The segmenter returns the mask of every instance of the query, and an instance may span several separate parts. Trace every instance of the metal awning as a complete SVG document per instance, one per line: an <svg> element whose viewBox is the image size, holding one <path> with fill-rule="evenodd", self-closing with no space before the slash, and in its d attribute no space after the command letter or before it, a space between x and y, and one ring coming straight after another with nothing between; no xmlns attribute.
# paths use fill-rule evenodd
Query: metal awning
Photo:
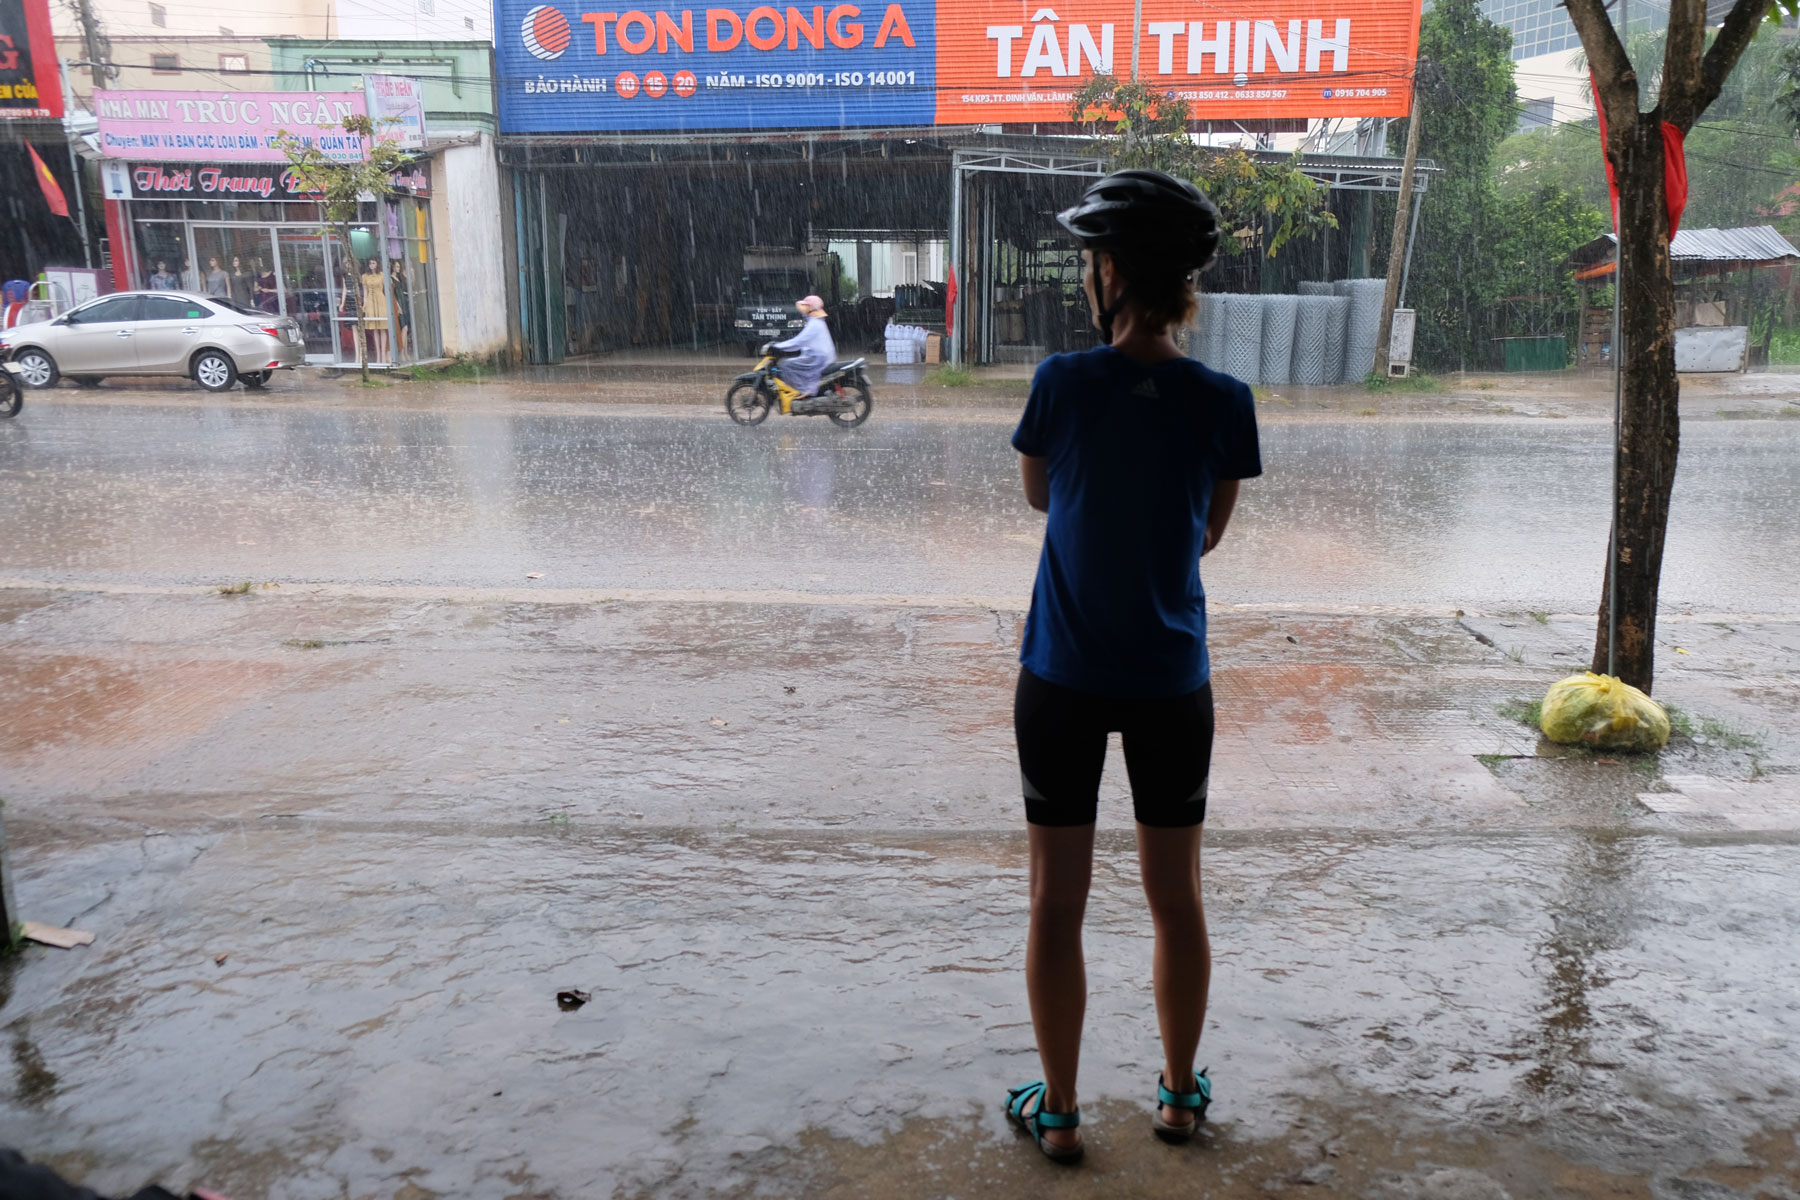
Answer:
<svg viewBox="0 0 1800 1200"><path fill-rule="evenodd" d="M1713 266L1730 270L1767 265L1800 258L1800 252L1771 225L1725 229L1709 228L1679 230L1670 243L1671 264L1687 267ZM1610 276L1615 269L1617 240L1614 234L1603 234L1573 251L1567 261L1575 270L1575 279L1582 280Z"/></svg>
<svg viewBox="0 0 1800 1200"><path fill-rule="evenodd" d="M953 151L956 169L967 171L993 171L1039 175L1102 176L1112 168L1108 160L1095 152L1094 139L1086 135L1058 136L1015 134L989 134ZM1403 163L1398 157L1315 154L1301 154L1298 164L1302 172L1316 181L1333 189L1398 192ZM1413 187L1414 195L1425 192L1429 176L1442 173L1432 160L1421 158L1416 163ZM1271 165L1292 161L1293 156L1275 151L1250 150L1247 155L1258 164Z"/></svg>

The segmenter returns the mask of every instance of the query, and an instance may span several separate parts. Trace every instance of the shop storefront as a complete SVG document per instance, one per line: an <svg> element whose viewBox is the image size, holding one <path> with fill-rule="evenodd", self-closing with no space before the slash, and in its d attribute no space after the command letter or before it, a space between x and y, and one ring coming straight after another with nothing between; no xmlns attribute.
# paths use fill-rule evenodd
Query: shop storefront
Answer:
<svg viewBox="0 0 1800 1200"><path fill-rule="evenodd" d="M320 225L316 203L290 191L292 176L287 167L242 164L107 163L108 200L118 202L129 252L114 266L120 287L193 291L232 300L243 306L293 317L304 331L309 362L346 365L357 361L354 328L359 317L366 317L371 362L401 364L436 358L439 354L428 188L423 170L399 181L405 188L388 200L365 203L347 255L334 234Z"/></svg>
<svg viewBox="0 0 1800 1200"><path fill-rule="evenodd" d="M169 149L140 135L136 145L118 146L121 156L107 159L102 171L117 288L189 291L230 300L245 308L293 317L304 332L308 361L323 365L357 363L357 323L366 330L371 365L401 365L441 356L428 171L421 162L392 178L393 195L364 202L347 248L320 220L318 208L285 164L242 161L164 161ZM132 149L149 150L157 162L124 157Z"/></svg>

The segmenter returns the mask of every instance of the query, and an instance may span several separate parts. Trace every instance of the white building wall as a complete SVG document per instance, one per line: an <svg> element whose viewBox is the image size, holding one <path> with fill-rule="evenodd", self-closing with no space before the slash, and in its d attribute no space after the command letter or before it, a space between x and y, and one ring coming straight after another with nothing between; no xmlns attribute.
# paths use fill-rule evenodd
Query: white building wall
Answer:
<svg viewBox="0 0 1800 1200"><path fill-rule="evenodd" d="M1552 121L1560 123L1590 119L1593 108L1591 91L1580 51L1561 50L1518 60L1515 64L1515 82L1520 103L1535 99L1552 98L1555 102Z"/></svg>
<svg viewBox="0 0 1800 1200"><path fill-rule="evenodd" d="M464 354L482 359L507 349L506 267L503 249L500 174L493 137L483 134L475 144L445 148L432 159L432 219L438 256L437 281L444 351L448 355Z"/></svg>
<svg viewBox="0 0 1800 1200"><path fill-rule="evenodd" d="M491 4L486 0L383 0L379 3L370 3L365 0L340 0L337 9L338 37L351 40L420 40L459 41L475 39L491 40L493 29Z"/></svg>

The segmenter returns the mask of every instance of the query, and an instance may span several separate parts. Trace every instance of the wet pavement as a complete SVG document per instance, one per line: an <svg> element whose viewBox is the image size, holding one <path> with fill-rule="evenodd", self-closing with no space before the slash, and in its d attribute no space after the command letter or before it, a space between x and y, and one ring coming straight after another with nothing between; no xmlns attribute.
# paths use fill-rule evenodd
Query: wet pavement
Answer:
<svg viewBox="0 0 1800 1200"><path fill-rule="evenodd" d="M1024 864L1007 703L1040 522L1017 501L1005 413L908 411L849 434L799 422L738 431L712 411L525 410L442 389L438 412L376 404L328 410L46 399L0 430L0 493L14 519L0 537L0 675L14 704L0 734L0 787L25 915L95 931L95 945L0 962L0 1138L108 1190L200 1181L245 1198L492 1196L1353 1196L1397 1200L1555 1196L1698 1200L1800 1196L1800 898L1800 604L1795 604L1800 421L1715 421L1687 429L1667 577L1658 692L1683 718L1659 759L1559 752L1511 715L1586 658L1602 531L1588 527L1605 428L1575 419L1264 419L1268 465L1209 572L1220 724L1205 866L1217 969L1202 1055L1218 1084L1208 1135L1192 1148L1165 1148L1145 1128L1157 1057L1147 942L1117 753L1109 764L1088 940L1091 994L1082 1090L1091 1153L1075 1173L1049 1166L1004 1128L995 1100L1037 1072L1022 989ZM574 986L594 999L565 1013L553 996Z"/></svg>

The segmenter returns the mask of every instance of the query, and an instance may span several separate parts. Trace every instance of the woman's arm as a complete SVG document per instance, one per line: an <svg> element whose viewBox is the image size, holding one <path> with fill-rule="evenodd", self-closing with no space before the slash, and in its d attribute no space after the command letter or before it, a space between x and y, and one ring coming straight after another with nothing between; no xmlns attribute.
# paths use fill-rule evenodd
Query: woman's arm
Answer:
<svg viewBox="0 0 1800 1200"><path fill-rule="evenodd" d="M1209 507L1209 514L1203 542L1202 555L1216 548L1224 533L1229 522L1238 497L1240 480L1218 480L1215 484Z"/></svg>
<svg viewBox="0 0 1800 1200"><path fill-rule="evenodd" d="M1020 454L1020 463L1023 488L1029 507L1041 512L1048 512L1049 498L1046 458Z"/></svg>

